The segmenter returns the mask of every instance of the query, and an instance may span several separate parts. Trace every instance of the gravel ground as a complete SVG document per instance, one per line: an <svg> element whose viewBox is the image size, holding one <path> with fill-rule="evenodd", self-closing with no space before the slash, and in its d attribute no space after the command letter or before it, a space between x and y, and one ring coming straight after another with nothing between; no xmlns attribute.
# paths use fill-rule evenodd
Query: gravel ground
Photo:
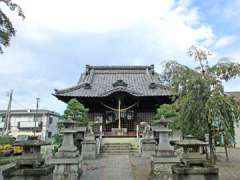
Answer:
<svg viewBox="0 0 240 180"><path fill-rule="evenodd" d="M240 180L240 148L231 148L229 149L230 161L228 162L226 161L224 149L222 148L217 148L217 155L218 159L217 166L219 169L220 180ZM132 167L132 169L133 175L135 180L148 180L148 178L150 174L150 164L151 160L150 158L136 157L130 156L130 163Z"/></svg>
<svg viewBox="0 0 240 180"><path fill-rule="evenodd" d="M82 180L148 180L150 173L150 166L151 158L141 157L137 156L119 155L114 156L106 156L100 157L95 160L85 161L82 163L82 167L83 173L81 177ZM223 148L217 148L217 154L218 160L217 165L219 169L220 180L240 180L240 148L230 148L229 151L230 161L226 162L224 150ZM5 169L8 166L0 166L0 180L1 180L1 170Z"/></svg>
<svg viewBox="0 0 240 180"><path fill-rule="evenodd" d="M222 148L218 148L217 150L217 154L218 160L217 165L219 168L220 179L223 180L240 180L240 149L238 148L229 148L229 152L230 160L229 162L226 161L224 149Z"/></svg>

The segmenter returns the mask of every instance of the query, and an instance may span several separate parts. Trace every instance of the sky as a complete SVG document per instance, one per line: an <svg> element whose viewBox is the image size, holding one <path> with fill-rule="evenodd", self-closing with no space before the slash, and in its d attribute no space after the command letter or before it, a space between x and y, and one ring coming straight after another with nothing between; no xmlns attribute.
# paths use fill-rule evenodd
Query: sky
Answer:
<svg viewBox="0 0 240 180"><path fill-rule="evenodd" d="M60 89L75 85L84 69L86 64L95 65L147 65L154 64L156 70L160 73L162 64L167 60L175 60L183 64L193 67L194 63L193 59L189 58L186 52L191 45L199 46L211 50L212 54L209 58L209 63L214 64L222 57L229 57L234 61L240 63L240 23L238 19L240 15L240 0L214 0L208 1L188 0L88 0L31 0L15 0L23 9L26 19L22 20L13 13L7 12L17 30L16 37L12 38L10 46L4 50L4 54L0 55L0 109L7 109L8 93L12 88L14 91L12 105L12 109L35 108L36 97L40 97L40 108L47 109L62 113L66 107L64 103L56 99L52 94L55 89ZM240 80L236 79L224 84L226 91L240 91Z"/></svg>

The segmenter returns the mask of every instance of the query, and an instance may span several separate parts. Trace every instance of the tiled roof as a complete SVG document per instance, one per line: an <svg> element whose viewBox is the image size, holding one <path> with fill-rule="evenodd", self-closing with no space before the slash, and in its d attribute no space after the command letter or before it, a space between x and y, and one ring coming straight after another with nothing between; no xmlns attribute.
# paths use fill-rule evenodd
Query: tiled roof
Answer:
<svg viewBox="0 0 240 180"><path fill-rule="evenodd" d="M78 84L75 86L61 90L55 90L55 96L85 97L102 97L107 96L115 92L120 91L126 92L135 96L167 96L171 95L171 94L168 88L161 84L158 74L154 70L154 65L148 66L91 66L87 65L85 73L81 74Z"/></svg>

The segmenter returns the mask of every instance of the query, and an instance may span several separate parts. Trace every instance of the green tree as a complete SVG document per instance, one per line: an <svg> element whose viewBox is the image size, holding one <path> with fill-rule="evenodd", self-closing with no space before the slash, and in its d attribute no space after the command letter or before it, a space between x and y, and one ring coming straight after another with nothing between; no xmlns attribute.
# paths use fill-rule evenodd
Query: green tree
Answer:
<svg viewBox="0 0 240 180"><path fill-rule="evenodd" d="M179 115L179 113L178 113L175 105L174 103L172 104L164 104L159 106L159 108L158 108L154 119L155 119L154 123L158 123L161 118L161 116L163 116L168 119L172 121L170 123L169 126L172 129L180 129L180 125L178 124L179 122L177 119Z"/></svg>
<svg viewBox="0 0 240 180"><path fill-rule="evenodd" d="M64 119L71 118L72 120L77 122L77 126L87 126L88 124L88 115L89 109L85 108L83 104L82 104L76 99L71 99L68 103L66 110L65 109L64 114L60 120L58 126L58 128L61 132L61 130L63 127L63 125L61 123ZM63 137L61 134L56 134L53 138L53 144L55 145L53 151L53 155L57 152L59 147L60 147L62 143Z"/></svg>
<svg viewBox="0 0 240 180"><path fill-rule="evenodd" d="M64 111L64 115L63 115L66 120L69 116L70 118L71 116L72 120L76 121L78 126L87 126L88 124L88 115L89 109L85 108L83 104L82 104L76 99L71 99L68 103L66 110Z"/></svg>
<svg viewBox="0 0 240 180"><path fill-rule="evenodd" d="M192 46L189 50L189 55L195 59L195 60L200 66L193 69L178 63L174 61L170 61L166 63L163 77L167 83L171 86L173 93L177 94L175 104L179 111L179 117L177 119L184 135L190 134L190 133L199 138L203 138L205 133L209 133L210 143L209 141L210 149L210 158L213 163L214 160L214 151L212 141L214 132L221 130L224 134L233 136L232 126L233 122L238 121L240 116L240 109L238 103L231 97L225 95L222 81L227 81L233 78L239 77L240 73L240 64L229 61L229 58L223 58L216 64L212 66L208 66L208 55L211 55L208 51Z"/></svg>
<svg viewBox="0 0 240 180"><path fill-rule="evenodd" d="M0 0L0 53L3 53L3 47L8 47L10 43L10 39L14 36L15 36L16 32L15 28L14 28L12 23L8 16L4 12L3 10L7 10L6 11L9 9L10 11L17 12L18 16L22 17L24 19L25 17L22 10L20 6L15 3L12 2L12 0Z"/></svg>
<svg viewBox="0 0 240 180"><path fill-rule="evenodd" d="M155 117L156 118L158 119L161 118L162 115L167 118L175 117L177 116L177 112L175 107L174 104L163 104L162 106L161 104L157 110L157 113Z"/></svg>

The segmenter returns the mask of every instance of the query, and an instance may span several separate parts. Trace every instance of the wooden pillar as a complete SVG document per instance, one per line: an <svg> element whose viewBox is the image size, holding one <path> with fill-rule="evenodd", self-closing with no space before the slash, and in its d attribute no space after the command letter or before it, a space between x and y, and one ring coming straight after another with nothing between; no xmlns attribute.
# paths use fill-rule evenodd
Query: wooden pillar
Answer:
<svg viewBox="0 0 240 180"><path fill-rule="evenodd" d="M118 128L120 131L121 127L121 101L119 97L118 104Z"/></svg>
<svg viewBox="0 0 240 180"><path fill-rule="evenodd" d="M138 140L139 134L138 136L139 132L139 125L137 123L136 128L136 136Z"/></svg>

